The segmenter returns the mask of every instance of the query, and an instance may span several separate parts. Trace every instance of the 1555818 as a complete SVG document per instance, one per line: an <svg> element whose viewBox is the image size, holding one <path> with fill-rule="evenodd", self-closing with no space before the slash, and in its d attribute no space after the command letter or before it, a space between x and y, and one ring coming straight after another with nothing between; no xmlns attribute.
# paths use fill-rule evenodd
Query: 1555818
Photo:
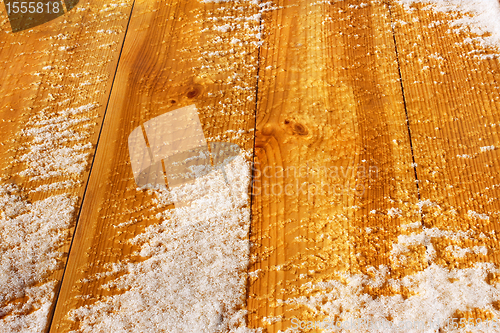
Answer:
<svg viewBox="0 0 500 333"><path fill-rule="evenodd" d="M7 15L20 13L25 14L25 13L36 14L34 13L43 14L43 13L48 14L59 13L63 11L60 2L55 1L51 2L33 1L21 1L19 2L16 1L12 2L6 2Z"/></svg>
<svg viewBox="0 0 500 333"><path fill-rule="evenodd" d="M53 20L67 13L78 4L79 0L29 0L25 1L13 0L3 0L6 14L7 14L13 33L27 29L33 28ZM60 30L60 25L51 25L55 30Z"/></svg>

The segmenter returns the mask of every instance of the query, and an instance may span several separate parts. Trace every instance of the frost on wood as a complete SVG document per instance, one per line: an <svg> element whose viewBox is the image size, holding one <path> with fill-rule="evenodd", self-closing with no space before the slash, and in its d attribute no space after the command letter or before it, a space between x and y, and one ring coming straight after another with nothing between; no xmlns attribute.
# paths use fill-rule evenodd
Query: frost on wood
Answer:
<svg viewBox="0 0 500 333"><path fill-rule="evenodd" d="M54 196L30 203L21 194L22 190L16 186L5 184L0 187L0 331L5 332L19 331L26 332L41 332L45 330L57 282L48 277L63 266L63 252L59 249L70 237L70 228L77 202L75 197L66 194ZM70 179L60 181L61 177L72 177L79 176L85 171L92 146L89 141L95 117L94 110L97 105L90 104L54 112L43 110L36 113L30 118L21 131L21 138L26 139L14 164L21 162L25 168L18 174L32 181L40 180L51 181L30 191L29 193L68 189L80 185L81 181Z"/></svg>
<svg viewBox="0 0 500 333"><path fill-rule="evenodd" d="M75 200L71 199L65 195L53 196L31 204L22 198L17 187L10 185L0 185L0 331L5 332L21 331L26 332L42 332L45 328L56 285L55 281L47 280L48 276L55 270L61 267L63 253L58 250L68 238L68 231L73 217Z"/></svg>
<svg viewBox="0 0 500 333"><path fill-rule="evenodd" d="M413 275L398 279L390 279L386 277L388 270L385 265L373 270L374 278L361 274L354 275L343 274L339 280L307 285L309 291L317 295L295 299L291 302L305 305L317 312L331 318L336 318L346 322L360 318L378 322L387 321L386 328L401 322L421 323L427 330L408 330L404 332L440 332L429 328L433 327L445 326L447 319L453 317L456 311L467 311L477 308L487 310L498 317L498 313L493 304L500 299L500 286L494 286L486 283L488 274L499 272L492 263L479 263L471 268L449 270L433 263L426 269ZM365 293L365 287L379 287L387 282L396 293L406 289L412 294L408 297L400 295L373 297ZM401 332L401 330L381 329L370 330L370 332ZM351 330L349 332L364 332L368 330Z"/></svg>
<svg viewBox="0 0 500 333"><path fill-rule="evenodd" d="M226 331L237 332L250 332L245 326L245 313L244 308L249 250L248 230L250 222L248 188L250 180L249 167L243 157L239 157L225 167L227 184L221 171L215 171L199 179L195 183L182 185L169 191L157 191L158 203L162 204L167 201L177 201L179 197L190 201L186 206L165 211L158 216L163 221L159 224L148 227L145 232L136 236L131 242L140 246L139 255L147 259L141 262L119 264L112 269L126 273L101 287L121 290L120 294L103 298L90 305L79 308L70 312L70 318L80 322L79 332L194 332L198 333Z"/></svg>
<svg viewBox="0 0 500 333"><path fill-rule="evenodd" d="M94 126L93 120L95 116L92 111L97 106L93 104L89 104L76 108L71 108L57 112L56 114L47 114L41 112L30 120L27 125L29 127L21 132L23 136L31 139L19 161L26 163L26 169L20 172L20 176L28 176L33 180L44 180L52 177L78 175L85 171L86 166L87 166L92 144L88 142L91 134L88 128ZM80 141L88 141L84 144Z"/></svg>
<svg viewBox="0 0 500 333"><path fill-rule="evenodd" d="M283 301L287 303L304 306L312 310L314 314L323 318L336 318L336 322L358 322L362 318L366 323L348 332L401 332L400 323L407 322L419 324L404 332L441 332L439 328L447 326L447 321L454 317L457 311L467 312L476 309L483 310L498 318L500 314L495 304L500 300L500 284L489 278L495 274L499 274L500 270L493 263L477 262L468 268L452 269L440 265L436 263L437 243L438 239L457 244L439 248L440 251L458 259L473 255L480 256L484 261L489 249L485 246L463 247L471 239L485 239L485 234L477 235L471 230L461 231L442 230L438 228L426 228L417 223L412 223L401 228L405 233L398 236L397 241L392 245L391 256L391 266L368 267L368 274L351 274L347 272L338 272L336 279L316 283L308 282L302 286L310 297L299 297ZM425 252L425 259L428 265L425 269L399 278L391 277L391 270L408 266L409 259L420 252ZM389 296L386 290L383 296L374 296L366 290L379 290L384 287L389 290ZM385 329L367 328L370 323L380 323ZM439 206L427 200L426 205ZM415 206L420 210L423 201ZM499 332L494 329L485 332ZM445 330L452 332L461 331Z"/></svg>
<svg viewBox="0 0 500 333"><path fill-rule="evenodd" d="M144 261L116 264L100 276L124 274L101 287L116 290L115 295L98 299L86 298L86 305L70 312L69 317L77 323L79 332L249 332L245 324L246 315L244 309L249 249L248 230L249 226L248 187L250 178L248 165L241 156L225 167L227 184L222 173L215 172L200 179L192 185L183 185L169 192L157 190L157 206L167 206L166 202L184 202L186 206L177 206L175 210L168 210L157 216L161 223L150 227L131 241L141 248L138 254L144 257ZM192 48L182 48L181 51L190 57L200 57L200 77L222 78L214 85L221 88L207 93L209 97L217 98L217 105L206 103L200 114L213 114L215 123L206 123L215 128L227 128L228 122L242 126L241 131L221 133L216 130L217 137L209 137L210 141L233 142L246 131L247 124L239 123L253 118L257 67L257 50L260 40L260 30L259 1L208 1L207 5L200 8L197 24L202 24L202 31L205 41ZM245 148L245 139L252 144L253 137L249 135L238 141ZM124 228L135 222L131 220L116 226ZM93 276L79 282L85 283L98 277Z"/></svg>
<svg viewBox="0 0 500 333"><path fill-rule="evenodd" d="M422 3L439 12L459 12L463 14L452 22L452 25L458 28L468 27L472 33L482 37L475 39L484 46L492 46L500 48L500 2L497 0L397 0L401 3L404 4L407 10L411 10L411 5L415 3Z"/></svg>
<svg viewBox="0 0 500 333"><path fill-rule="evenodd" d="M69 242L78 202L74 194L83 183L83 172L87 169L93 149L91 142L98 120L97 105L107 97L110 69L118 47L111 44L123 38L123 32L127 23L129 10L121 7L102 15L95 6L87 6L85 19L77 17L73 20L59 22L64 25L63 33L45 33L42 26L17 41L13 35L6 35L3 46L5 66L4 88L10 91L5 100L13 112L4 121L12 121L13 128L20 128L15 137L7 137L3 132L3 141L12 143L11 147L4 151L6 161L0 183L0 332L46 332L49 317L49 312L54 303L54 294L59 282L53 279L64 265L66 256L60 246ZM107 37L94 32L107 27L119 32L119 36L106 30ZM21 71L12 72L18 64L23 66ZM108 2L104 5L113 8L119 6ZM108 43L105 49L101 47L104 42ZM16 102L10 105L9 98ZM17 186L10 184L15 179Z"/></svg>

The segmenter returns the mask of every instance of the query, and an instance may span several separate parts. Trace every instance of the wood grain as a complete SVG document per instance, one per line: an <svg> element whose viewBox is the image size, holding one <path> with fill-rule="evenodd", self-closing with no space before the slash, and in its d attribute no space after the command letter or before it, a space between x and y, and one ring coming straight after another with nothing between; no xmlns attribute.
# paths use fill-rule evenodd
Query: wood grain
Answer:
<svg viewBox="0 0 500 333"><path fill-rule="evenodd" d="M99 286L117 276L98 279L95 274L105 272L108 264L125 260L141 260L131 254L135 249L126 241L157 221L155 216L158 212L173 206L160 207L153 204L154 192L138 190L133 177L127 143L128 137L134 128L157 116L184 106L196 104L207 141L223 141L235 143L252 155L254 119L259 20L250 18L257 13L258 7L249 3L206 3L168 0L155 2L136 1L118 70L96 157L83 207L55 314L51 332L63 332L78 328L78 324L67 319L68 311L86 304L91 304L102 296L112 294ZM245 25L238 26L242 18L248 18Z"/></svg>
<svg viewBox="0 0 500 333"><path fill-rule="evenodd" d="M15 33L11 32L4 6L0 6L0 75L2 79L0 83L0 132L0 176L2 184L12 184L16 185L23 200L32 203L59 194L65 193L75 199L75 212L78 212L89 173L89 167L97 140L125 32L131 6L130 1L120 1L116 7L108 7L115 3L107 1L80 1L79 6L65 15L37 27ZM93 105L85 115L89 119L67 129L78 135L82 135L80 139L71 138L72 142L57 147L49 145L45 154L50 154L55 149L73 145L91 143L92 147L86 150L89 154L84 163L87 167L84 172L58 175L39 180L36 177L38 170L28 163L22 161L22 157L30 153L34 143L34 137L25 133L40 127L40 121L56 117L63 110L79 107L83 105ZM66 259L66 255L58 262L61 269L48 276L40 276L38 283L61 279ZM66 233L61 251L67 253L73 230L69 229ZM61 182L69 182L70 186L57 189L46 187ZM113 33L98 32L111 29ZM32 170L31 174L26 174L26 170Z"/></svg>
<svg viewBox="0 0 500 333"><path fill-rule="evenodd" d="M291 319L312 320L310 311L289 302L300 296L307 297L306 284L333 279L339 272L366 273L368 267L389 263L389 250L399 231L398 225L419 221L420 217L413 207L418 201L408 132L388 7L381 2L331 2L279 1L273 6L277 9L265 13L263 17L264 39L261 56L257 118L254 191L252 233L253 253L248 304L250 327L265 327L268 333L282 331L290 326ZM391 217L388 213L391 208L402 210L401 217ZM420 262L406 271L421 269L426 263Z"/></svg>
<svg viewBox="0 0 500 333"><path fill-rule="evenodd" d="M472 233L468 239L457 241L447 238L438 238L433 240L437 253L436 263L449 268L463 268L470 267L479 262L499 263L497 233L499 229L499 186L500 182L499 165L500 82L499 49L481 46L468 26L458 32L453 25L454 19L462 17L464 13L441 13L426 9L421 5L412 6L413 10L406 10L395 2L391 2L395 25L395 30L406 102L409 117L422 202L425 226L450 231L466 231ZM470 249L474 246L487 246L488 255L470 253L460 258L452 255L446 248L455 245ZM474 316L486 319L484 313L477 312ZM467 314L455 314L459 319Z"/></svg>
<svg viewBox="0 0 500 333"><path fill-rule="evenodd" d="M153 191L138 190L133 177L127 141L132 130L167 112L195 103L207 142L225 141L238 144L253 161L251 252L247 301L249 326L273 333L290 327L291 319L322 320L312 310L297 304L297 298L310 296L306 285L338 278L340 272L369 274L370 267L391 266L390 277L398 278L427 268L424 246L410 256L406 265L397 267L389 254L405 224L422 221L425 228L469 232L471 236L463 241L441 238L432 239L438 254L433 261L448 268L466 268L478 262L498 262L499 177L500 71L497 49L481 46L468 29L454 30L453 19L463 14L434 12L416 4L410 12L395 1L326 1L276 0L257 4L251 1L211 2L171 0L144 1L82 2L66 15L38 27L12 34L5 18L0 24L0 115L0 177L2 184L16 184L26 202L35 202L57 194L67 194L76 199L75 210L82 206L50 332L67 332L79 327L67 317L70 311L115 293L101 286L118 275L103 275L112 263L142 260L127 241L157 222L156 213L174 206L156 206ZM70 129L83 136L77 143L91 142L85 172L37 180L37 173L25 174L31 165L22 161L34 141L25 131L38 127L41 120L54 119L63 110L91 104L86 121ZM487 256L472 252L461 258L451 255L448 246L487 246ZM454 314L458 318L491 318L491 314L477 309ZM62 280L65 256L58 271L44 279ZM70 180L72 185L55 190L45 186ZM391 295L390 289L367 290L370 295ZM60 251L69 252L72 229ZM62 147L70 147L67 142L54 141ZM96 145L95 162L90 166ZM0 5L0 16L6 14Z"/></svg>

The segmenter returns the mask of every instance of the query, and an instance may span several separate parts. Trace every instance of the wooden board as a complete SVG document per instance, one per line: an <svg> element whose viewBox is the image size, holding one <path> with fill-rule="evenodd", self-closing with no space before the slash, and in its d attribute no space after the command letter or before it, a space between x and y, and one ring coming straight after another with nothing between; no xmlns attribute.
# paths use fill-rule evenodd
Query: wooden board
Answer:
<svg viewBox="0 0 500 333"><path fill-rule="evenodd" d="M51 332L65 332L79 325L67 319L68 311L93 302L102 295L110 295L109 291L99 287L113 277L95 279L96 273L105 272L107 264L133 258L130 254L135 249L125 241L142 231L147 226L158 222L155 217L157 212L171 207L159 207L153 204L154 194L149 191L138 191L132 173L127 141L132 130L147 121L172 110L193 104L197 107L207 141L223 141L235 143L252 154L257 66L258 27L259 20L247 20L248 24L239 28L225 29L224 24L234 24L239 18L252 16L259 7L253 5L241 8L240 3L206 3L168 0L155 2L136 0L122 55L87 192L52 325ZM240 40L232 45L233 39Z"/></svg>
<svg viewBox="0 0 500 333"><path fill-rule="evenodd" d="M32 203L64 192L74 199L75 221L86 186L93 154L98 137L127 24L131 6L130 1L121 1L113 8L114 2L104 1L81 1L78 6L63 16L31 29L12 34L4 6L0 6L0 15L3 19L0 25L0 105L1 120L0 125L0 177L3 184L15 184L24 203ZM55 175L42 179L37 179L39 169L36 165L37 156L33 150L34 144L33 137L27 133L41 127L40 121L57 117L63 110L85 106L89 106L83 116L90 118L66 129L82 138L71 137L69 142L64 143L64 138L48 139L46 149L43 154L49 155L59 148L91 143L91 147L85 150L88 154L82 164L86 166L82 172L66 173L56 167L51 171L57 171ZM61 279L66 259L65 254L59 261L59 270L48 275L39 277L38 284ZM61 251L68 253L73 228L66 230Z"/></svg>
<svg viewBox="0 0 500 333"><path fill-rule="evenodd" d="M399 224L419 221L420 217L413 207L418 201L408 132L388 7L380 2L372 2L366 6L349 2L278 1L274 6L278 8L263 15L264 39L261 56L257 119L255 164L257 168L254 186L252 234L253 250L248 304L250 313L249 322L251 327L265 327L269 333L290 328L291 319L312 320L306 309L285 303L295 297L307 295L305 283L331 280L339 271L366 273L368 266L388 265L391 245L397 236ZM388 213L391 208L402 210L403 216L392 218Z"/></svg>
<svg viewBox="0 0 500 333"><path fill-rule="evenodd" d="M312 310L292 302L297 298L311 296L307 284L337 279L339 272L370 274L370 266L391 265L391 277L399 277L427 268L423 245L406 264L397 268L391 260L391 248L406 224L422 221L425 228L471 232L471 238L460 243L446 238L432 239L437 252L434 262L449 268L463 268L484 261L499 263L498 251L499 139L499 62L489 56L500 52L463 41L476 36L465 30L453 33L452 14L434 13L417 6L409 13L394 1L322 1L278 0L265 3L167 0L154 2L144 1L81 3L66 15L29 31L8 34L8 21L1 22L0 49L0 111L2 115L0 145L1 182L18 185L26 203L65 193L75 198L76 212L83 202L50 332L66 332L79 327L67 317L68 312L114 292L100 287L117 275L102 275L110 264L137 259L128 240L156 222L156 213L173 207L156 206L153 192L138 190L133 176L127 141L132 130L167 112L193 104L197 106L204 134L209 142L224 141L238 144L254 162L252 196L251 262L247 298L249 327L275 332L290 327L291 319L322 320ZM76 175L64 174L38 181L36 173L26 174L27 164L21 162L34 143L26 131L38 127L40 121L54 119L63 110L87 105L89 119L71 129L92 145L86 162L90 165L95 147L99 143L93 166ZM457 259L446 248L451 245L488 247L487 257L473 252ZM488 312L455 313L456 318L490 318ZM58 271L45 279L62 279L65 256ZM69 252L73 230L69 230L62 251ZM392 290L367 290L373 295L390 295ZM69 181L69 186L57 189L45 186ZM54 148L69 146L65 141L54 140Z"/></svg>
<svg viewBox="0 0 500 333"><path fill-rule="evenodd" d="M497 233L500 228L499 221L500 204L498 200L500 179L499 169L500 139L499 133L500 115L500 68L498 59L488 55L498 55L499 49L483 47L477 42L466 42L478 36L465 27L459 34L453 26L454 20L464 13L438 13L419 5L413 6L413 11L409 11L392 1L397 45L410 124L421 198L423 203L424 225L429 228L437 228L448 231L463 231L472 233L468 240L454 241L448 238L438 238L434 240L437 253L436 263L446 267L455 268L471 267L478 262L488 262L499 263ZM463 247L484 246L488 247L488 255L470 253L460 258L452 255L446 248L454 245ZM472 314L455 314L458 319ZM485 314L475 314L483 319Z"/></svg>

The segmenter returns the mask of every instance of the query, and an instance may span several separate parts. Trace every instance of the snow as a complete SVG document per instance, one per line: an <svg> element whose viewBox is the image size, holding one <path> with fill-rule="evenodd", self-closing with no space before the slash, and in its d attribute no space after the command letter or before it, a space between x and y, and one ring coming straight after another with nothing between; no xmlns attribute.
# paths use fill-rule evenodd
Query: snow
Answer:
<svg viewBox="0 0 500 333"><path fill-rule="evenodd" d="M70 176L74 174L80 174L85 171L88 164L92 146L89 142L85 143L81 143L81 141L90 139L90 132L80 130L76 130L77 125L81 127L92 123L95 116L93 110L97 107L93 103L76 108L71 108L63 110L49 116L45 112L41 112L35 116L26 124L27 128L22 131L23 136L31 140L26 148L26 151L18 160L26 164L26 168L19 174L24 177L30 176L32 180L42 180L60 176Z"/></svg>
<svg viewBox="0 0 500 333"><path fill-rule="evenodd" d="M390 208L387 214L392 218L401 217L402 212L401 209L397 208Z"/></svg>
<svg viewBox="0 0 500 333"><path fill-rule="evenodd" d="M480 151L483 152L492 151L490 150L495 150L495 146L493 145L489 146L480 147Z"/></svg>
<svg viewBox="0 0 500 333"><path fill-rule="evenodd" d="M72 179L61 180L60 177L80 176L87 166L92 145L88 142L91 134L89 129L93 122L96 105L89 104L74 108L69 108L54 112L44 110L34 113L26 123L20 134L25 141L22 146L16 162L24 166L18 174L31 180L45 180L45 183L28 192L33 193L42 192L49 193L49 198L31 202L25 196L21 187L7 183L0 186L0 332L40 332L45 330L57 283L51 276L53 272L63 267L64 262L63 253L60 249L70 236L70 228L74 220L77 198L68 194L54 195L49 191L71 189L82 183ZM24 302L15 302L21 297Z"/></svg>
<svg viewBox="0 0 500 333"><path fill-rule="evenodd" d="M498 48L500 45L500 2L497 0L398 0L398 2L404 5L407 10L411 10L411 5L417 3L421 3L426 5L433 10L439 12L458 12L462 13L461 17L455 19L451 24L456 27L468 27L472 33L477 34L481 38L474 39L484 46L494 47ZM491 34L489 36L484 34Z"/></svg>
<svg viewBox="0 0 500 333"><path fill-rule="evenodd" d="M160 214L161 221L130 241L139 246L144 262L120 262L104 275L124 274L101 287L116 288L122 293L101 298L71 312L72 319L80 322L81 332L155 332L159 331L212 332L223 330L242 333L252 331L246 328L244 307L249 250L248 231L250 221L248 190L250 175L247 161L241 156L226 167L227 183L220 172L214 172L195 182L167 191L156 190L157 204L174 201L179 197L189 197L189 204ZM498 317L498 312L493 305L500 297L499 285L487 283L487 274L499 274L494 264L477 262L472 268L450 269L435 264L434 238L446 238L457 243L443 249L455 258L488 254L487 246L479 245L468 248L458 242L471 237L471 232L427 229L417 222L405 226L414 234L400 234L391 251L392 264L396 266L404 262L404 255L411 253L414 246L424 246L429 266L423 270L399 279L391 278L388 265L368 268L370 275L339 273L338 279L304 286L315 295L285 301L304 305L319 313L344 320L361 317L398 321L407 320L442 323L458 310L465 311L475 308L485 309ZM75 210L76 198L66 195L58 195L30 203L16 185L4 184L0 186L0 331L44 331L57 282L47 279L54 270L60 268L62 253L57 250L67 238ZM92 147L89 142L90 132L84 129L95 121L94 103L72 108L53 114L41 112L31 119L22 134L28 142L19 158L26 168L19 174L33 181L80 176L87 168ZM486 46L500 46L500 5L498 0L397 0L408 8L415 3L424 3L435 11L463 13L452 23L456 27L468 27L482 38L472 39ZM242 35L232 36L238 25L225 23L211 27L210 31L222 34L213 43L227 44L244 49L251 45L260 46L262 35L256 28L252 43L244 42ZM31 193L66 189L80 185L79 181L58 179L52 183L37 186ZM379 288L389 284L395 295L375 298L365 293L364 287ZM225 51L211 49L203 54L210 58L235 53L234 49ZM489 220L489 215L468 210L468 216L473 219ZM386 214L393 218L403 217L400 208L390 208ZM273 9L272 2L264 3L255 2L263 12ZM428 199L418 203L418 209L437 205ZM274 323L284 319L280 317L264 317L265 322ZM261 13L248 17L246 21L260 21ZM124 229L136 222L131 220L115 227ZM225 3L233 0L204 0L205 3ZM114 30L100 29L99 34L116 34ZM73 46L58 46L58 51L70 51ZM225 99L223 107L231 108L234 101ZM481 152L495 150L495 146L480 147ZM404 299L401 294L402 289L409 290L411 295ZM206 60L203 68L217 68ZM254 279L260 274L258 270L248 274ZM252 89L233 84L235 90ZM66 35L57 35L55 39L68 39ZM101 11L108 11L117 5L107 6ZM51 71L55 67L45 66L42 70ZM23 296L23 302L11 302ZM472 158L464 154L456 157ZM253 100L253 93L247 99Z"/></svg>
<svg viewBox="0 0 500 333"><path fill-rule="evenodd" d="M367 268L368 275L339 272L336 279L314 283L309 282L301 286L308 296L302 296L283 301L286 303L306 306L316 315L326 318L335 318L340 322L358 321L362 319L370 323L382 322L386 324L384 329L370 329L369 332L399 332L398 323L405 322L419 323L420 326L405 330L405 332L440 332L439 327L445 327L457 311L470 311L477 308L486 311L498 318L500 314L495 305L500 299L500 283L490 282L489 275L500 273L494 263L478 262L467 268L451 269L438 265L435 261L436 254L434 239L439 238L458 243L472 239L474 235L471 231L454 231L423 227L421 231L416 230L413 234L399 236L391 251L391 267L398 267L403 261L402 255L416 253L408 247L423 247L426 252L426 259L429 264L425 269L401 278L392 278L390 266L381 265L377 268L371 267ZM470 254L487 256L488 250L486 246L474 246L470 248L457 245L450 245L443 249L458 259ZM392 294L376 297L366 293L366 286L376 290L383 287L388 287ZM367 332L366 328L355 329L348 332ZM450 328L449 332L460 332Z"/></svg>
<svg viewBox="0 0 500 333"><path fill-rule="evenodd" d="M2 177L0 185L0 332L45 332L56 290L67 255L61 247L68 244L74 224L79 201L75 193L82 184L82 177L87 169L93 149L91 142L97 123L97 101L105 90L91 90L85 85L80 85L81 80L68 78L72 73L78 78L84 75L93 75L90 82L98 82L102 89L109 84L104 75L97 75L106 69L102 65L112 60L113 53L109 51L94 53L98 46L94 39L94 30L111 25L114 30L121 29L122 23L105 19L100 15L95 15L92 25L84 26L79 22L64 22L69 30L79 26L78 43L67 44L76 37L70 33L49 35L32 39L35 51L13 52L19 63L38 63L31 73L12 73L18 85L13 93L18 101L15 111L19 113L22 124L18 124L21 129L10 141L18 143L6 156L12 156L6 169L12 170L6 177ZM71 51L81 44L81 51L92 53L96 57L77 57L68 62L66 51ZM35 82L21 78L28 74L39 76ZM80 71L87 67L98 67L92 73ZM30 83L35 87L36 93L30 94ZM28 45L30 39L26 34ZM39 39L42 43L36 44Z"/></svg>
<svg viewBox="0 0 500 333"><path fill-rule="evenodd" d="M61 268L63 253L58 250L67 239L75 208L75 200L66 195L54 196L32 203L23 198L18 187L13 185L0 185L0 318L0 331L5 332L21 331L26 332L40 332L44 330L46 324L56 285L55 281L47 279L54 270ZM23 302L12 302L23 297Z"/></svg>
<svg viewBox="0 0 500 333"><path fill-rule="evenodd" d="M71 311L72 320L80 322L79 332L188 332L199 333L224 331L235 332L256 332L245 328L245 304L247 271L249 256L249 240L248 236L250 220L248 188L250 181L250 167L241 155L225 167L227 184L221 171L214 171L190 184L185 184L170 190L156 190L157 204L164 205L189 196L189 204L160 213L161 223L151 226L130 241L141 247L137 254L144 257L145 261L116 264L113 271L126 273L101 287L106 289L116 287L122 293L102 298L89 305Z"/></svg>
<svg viewBox="0 0 500 333"><path fill-rule="evenodd" d="M489 220L489 216L485 214L481 214L471 210L468 211L468 216L475 219L488 220Z"/></svg>
<svg viewBox="0 0 500 333"><path fill-rule="evenodd" d="M453 317L457 311L469 311L476 308L485 309L498 317L499 313L493 304L500 299L500 285L490 285L487 281L488 274L498 274L498 271L492 263L477 263L472 268L450 270L432 263L428 268L413 275L398 279L387 278L388 268L383 265L373 271L375 279L362 274L342 274L338 280L308 285L307 292L316 296L298 298L286 301L288 303L305 305L316 313L345 322L356 320L361 317L369 322L386 322L386 329L372 329L368 332L401 332L397 327L397 323L406 322L417 323L421 326L405 330L406 333L427 332L440 332L439 328L447 325L447 319ZM375 298L364 292L366 286L378 288L384 284L389 285L396 294L389 296L380 296ZM401 293L403 289L408 290L409 297L403 297ZM348 332L367 332L365 328ZM451 329L446 332L461 332Z"/></svg>

